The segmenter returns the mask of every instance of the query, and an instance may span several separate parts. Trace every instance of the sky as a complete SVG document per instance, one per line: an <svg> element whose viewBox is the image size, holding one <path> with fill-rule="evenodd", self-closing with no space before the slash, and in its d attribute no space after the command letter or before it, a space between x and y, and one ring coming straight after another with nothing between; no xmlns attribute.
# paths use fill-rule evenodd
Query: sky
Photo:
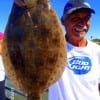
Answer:
<svg viewBox="0 0 100 100"><path fill-rule="evenodd" d="M91 26L86 36L88 39L91 39L92 36L92 40L93 39L97 38L100 39L100 12L99 8L100 10L99 4L100 6L100 0L85 0L89 2L91 6L95 11L97 13L93 14L92 15L91 22ZM0 17L0 32L5 32L6 27L8 20L12 7L14 0L2 0L0 3L0 14L1 12ZM63 13L63 10L64 6L68 0L50 0L50 2L52 6L56 12L59 18L59 21ZM64 28L63 29L64 31Z"/></svg>

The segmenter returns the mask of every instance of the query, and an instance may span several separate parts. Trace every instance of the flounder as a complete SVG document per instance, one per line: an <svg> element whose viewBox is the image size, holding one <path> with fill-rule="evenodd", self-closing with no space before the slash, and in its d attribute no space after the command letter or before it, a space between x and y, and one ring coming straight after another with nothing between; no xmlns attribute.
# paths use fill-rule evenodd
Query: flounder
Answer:
<svg viewBox="0 0 100 100"><path fill-rule="evenodd" d="M61 24L55 12L51 6L50 2L47 0L16 0L16 3L14 2L8 21L5 31L5 34L3 44L3 60L5 68L9 77L18 88L22 91L27 94L28 98L28 100L39 100L41 99L41 95L47 88L58 80L61 76L65 68L66 60L67 57L66 42L64 35L64 33L62 29ZM22 3L26 5L20 5L22 4L18 2L24 2Z"/></svg>

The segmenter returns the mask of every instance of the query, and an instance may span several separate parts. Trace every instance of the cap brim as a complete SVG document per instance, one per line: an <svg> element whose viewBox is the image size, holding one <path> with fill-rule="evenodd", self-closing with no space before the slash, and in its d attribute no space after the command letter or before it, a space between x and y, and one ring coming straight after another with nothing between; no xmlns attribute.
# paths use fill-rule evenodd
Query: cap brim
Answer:
<svg viewBox="0 0 100 100"><path fill-rule="evenodd" d="M91 13L95 14L95 11L93 9L89 8L87 8Z"/></svg>
<svg viewBox="0 0 100 100"><path fill-rule="evenodd" d="M82 9L88 9L86 10L91 11L89 12L95 14L95 11L94 10L90 8L78 7L76 8L71 9L71 11L70 11L66 14L70 14L74 12L75 11Z"/></svg>
<svg viewBox="0 0 100 100"><path fill-rule="evenodd" d="M77 7L73 8L63 15L62 18L65 19L67 15L68 15L74 12L75 11L82 9L86 9L87 10L91 13L95 14L95 11L93 9L84 7L78 7L76 8Z"/></svg>

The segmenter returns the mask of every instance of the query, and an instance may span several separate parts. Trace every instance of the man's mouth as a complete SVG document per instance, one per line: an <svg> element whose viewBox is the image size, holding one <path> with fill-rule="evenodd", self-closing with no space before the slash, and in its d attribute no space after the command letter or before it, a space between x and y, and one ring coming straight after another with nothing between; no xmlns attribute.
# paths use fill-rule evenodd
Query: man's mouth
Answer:
<svg viewBox="0 0 100 100"><path fill-rule="evenodd" d="M80 32L87 31L87 27L85 26L83 27L76 27L74 28L76 32Z"/></svg>
<svg viewBox="0 0 100 100"><path fill-rule="evenodd" d="M80 37L84 37L84 36L87 31L87 27L85 26L83 27L75 27L74 30L76 34L76 36Z"/></svg>

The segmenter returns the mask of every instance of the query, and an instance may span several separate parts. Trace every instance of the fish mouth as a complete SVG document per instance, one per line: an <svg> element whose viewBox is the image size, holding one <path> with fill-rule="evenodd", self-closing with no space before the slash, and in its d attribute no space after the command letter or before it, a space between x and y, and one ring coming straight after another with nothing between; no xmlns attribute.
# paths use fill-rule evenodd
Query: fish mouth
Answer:
<svg viewBox="0 0 100 100"><path fill-rule="evenodd" d="M31 8L36 5L37 5L37 1L39 0L15 0L15 2L18 6L22 7L26 6L27 8Z"/></svg>

